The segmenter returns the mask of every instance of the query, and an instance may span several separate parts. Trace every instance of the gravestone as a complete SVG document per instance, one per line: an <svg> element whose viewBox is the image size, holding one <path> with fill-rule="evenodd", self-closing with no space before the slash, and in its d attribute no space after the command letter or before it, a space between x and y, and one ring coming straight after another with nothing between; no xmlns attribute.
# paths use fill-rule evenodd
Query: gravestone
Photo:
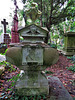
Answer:
<svg viewBox="0 0 75 100"><path fill-rule="evenodd" d="M6 19L2 19L4 20L0 22L3 24L4 28L3 33L6 33L6 25L8 25L8 22L6 22Z"/></svg>
<svg viewBox="0 0 75 100"><path fill-rule="evenodd" d="M75 32L66 32L68 33L64 33L64 49L63 53L66 55L71 55L69 56L75 55Z"/></svg>
<svg viewBox="0 0 75 100"><path fill-rule="evenodd" d="M24 39L21 44L22 50L21 48L22 52L22 65L18 67L22 70L24 70L25 74L24 73L21 79L20 77L20 80L16 82L15 89L16 87L16 93L19 95L25 95L29 96L34 95L40 95L44 94L48 95L49 93L49 88L48 81L45 76L41 74L41 71L45 69L44 65L43 67L43 61L44 63L43 58L44 49L45 43L44 45L45 41L44 43L46 36L47 38L48 31L34 24L32 24L28 26L23 28L18 31L20 34Z"/></svg>
<svg viewBox="0 0 75 100"><path fill-rule="evenodd" d="M6 33L6 25L8 25L8 22L6 22L6 19L2 19L4 20L0 22L3 24L3 32L0 37L1 39L1 41L0 42L5 44L9 44L11 41L10 37L8 33Z"/></svg>
<svg viewBox="0 0 75 100"><path fill-rule="evenodd" d="M23 37L23 41L20 43L11 43L10 45L11 47L7 50L6 55L6 59L7 61L15 64L22 70L24 70L24 73L23 74L16 83L15 87L16 93L20 96L27 96L42 95L42 94L49 95L49 86L48 82L47 77L43 74L40 72L49 66L57 62L59 57L58 52L56 50L52 49L46 44L47 42L48 32L49 34L48 30L45 29L35 24L34 23L36 19L32 17L34 21L32 24L25 27L19 30L18 31L19 35ZM47 59L49 59L50 56L51 58L47 63ZM46 58L47 50L48 52L47 58ZM32 12L32 16L34 16L33 14ZM33 4L32 4L33 6L35 5ZM34 9L33 11L35 12ZM50 53L51 51L51 55ZM46 59L44 59L45 57Z"/></svg>

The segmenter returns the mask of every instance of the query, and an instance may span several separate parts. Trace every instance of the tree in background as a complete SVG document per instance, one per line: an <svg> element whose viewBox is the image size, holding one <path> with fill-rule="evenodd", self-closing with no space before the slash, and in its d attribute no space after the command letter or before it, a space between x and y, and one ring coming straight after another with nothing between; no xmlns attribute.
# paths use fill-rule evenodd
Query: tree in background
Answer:
<svg viewBox="0 0 75 100"><path fill-rule="evenodd" d="M30 5L29 3L32 3L33 1L37 3L38 5L38 9L41 10L42 14L40 18L38 20L40 23L42 27L47 27L47 28L53 35L53 32L52 28L57 32L54 32L56 34L58 34L60 39L64 38L63 37L64 32L71 30L69 31L71 31L75 29L74 27L75 25L75 21L74 23L75 17L75 9L74 4L75 6L75 0L21 0L24 6L22 10L19 9L19 19L21 22L24 17L24 20L25 24L28 24L27 19L26 12L25 14L24 9L28 9L26 8L31 6ZM66 20L67 18L67 22ZM57 27L57 31L56 29ZM59 31L59 35L58 33Z"/></svg>
<svg viewBox="0 0 75 100"><path fill-rule="evenodd" d="M22 1L24 5L27 1L31 2L29 1L33 1L37 3L38 3L39 7L38 5L40 11L41 10L42 11L42 15L40 19L41 21L41 25L47 27L49 31L50 29L53 24L56 25L60 23L61 22L65 21L65 18L69 19L68 20L72 18L74 18L75 14L75 9L74 4L75 6L75 1L73 0L22 0Z"/></svg>

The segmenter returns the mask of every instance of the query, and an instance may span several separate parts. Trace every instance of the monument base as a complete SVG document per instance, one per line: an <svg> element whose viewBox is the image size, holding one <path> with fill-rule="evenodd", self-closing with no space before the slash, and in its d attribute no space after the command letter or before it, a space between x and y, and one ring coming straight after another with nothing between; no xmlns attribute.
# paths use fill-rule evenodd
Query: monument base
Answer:
<svg viewBox="0 0 75 100"><path fill-rule="evenodd" d="M16 83L15 88L17 95L22 96L27 96L40 95L44 94L49 95L49 88L48 81L45 76L40 72L42 71L38 71L34 70L36 71L25 71L23 75Z"/></svg>
<svg viewBox="0 0 75 100"><path fill-rule="evenodd" d="M47 95L50 95L45 99L48 100L73 100L73 99L69 93L65 88L62 83L59 79L60 78L54 77L50 77L49 75L47 82L48 80L48 84L49 88L43 85L44 83L41 84L43 87L40 86L39 88L36 84L36 86L34 86L38 88L33 88L29 87L29 85L27 85L28 87L27 88L23 87L25 88L21 88L18 86L24 87L22 86L21 85L20 83L16 84L16 91L17 89L16 93L20 96L29 96L27 97L32 96L34 96L36 93L37 97L38 95L42 95L42 93ZM16 81L19 82L21 81ZM49 94L48 93L49 90ZM39 100L41 100L40 98Z"/></svg>

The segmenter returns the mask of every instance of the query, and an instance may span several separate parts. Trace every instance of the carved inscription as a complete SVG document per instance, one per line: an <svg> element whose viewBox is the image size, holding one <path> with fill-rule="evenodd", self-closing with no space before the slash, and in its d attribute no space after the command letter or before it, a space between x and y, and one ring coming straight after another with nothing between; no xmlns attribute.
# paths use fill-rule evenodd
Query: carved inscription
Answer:
<svg viewBox="0 0 75 100"><path fill-rule="evenodd" d="M39 65L43 65L43 49L41 48L33 48L27 47L29 48L23 48L23 54L22 52L23 56L22 61L22 65L25 65L29 63L35 64L35 63Z"/></svg>

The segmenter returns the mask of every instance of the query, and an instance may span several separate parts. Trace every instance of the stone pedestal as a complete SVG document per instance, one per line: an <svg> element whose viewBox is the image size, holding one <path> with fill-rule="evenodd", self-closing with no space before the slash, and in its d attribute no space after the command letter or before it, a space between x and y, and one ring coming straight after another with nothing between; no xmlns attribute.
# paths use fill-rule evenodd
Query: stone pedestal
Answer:
<svg viewBox="0 0 75 100"><path fill-rule="evenodd" d="M44 75L43 75L39 69L40 67L38 69L38 65L36 68L36 66L32 67L34 66L30 66L29 65L28 70L25 70L23 76L17 81L15 86L16 92L19 96L25 96L23 95L27 96L42 95L42 94L49 95L49 88L48 81Z"/></svg>
<svg viewBox="0 0 75 100"><path fill-rule="evenodd" d="M75 55L75 32L66 32L68 33L64 33L64 49L63 54L66 55L71 55L69 56Z"/></svg>
<svg viewBox="0 0 75 100"><path fill-rule="evenodd" d="M39 95L46 94L44 95L49 95L49 88L48 81L45 75L42 74L41 71L46 69L49 66L55 63L56 62L57 62L59 56L57 51L51 48L45 43L47 39L48 33L48 31L34 24L32 24L23 28L18 31L23 38L24 40L23 39L22 43L12 43L9 45L13 47L9 48L6 54L6 57L7 61L8 61L16 65L22 70L24 70L24 73L22 77L20 77L20 78L16 83L15 87L16 93L20 96L26 96Z"/></svg>
<svg viewBox="0 0 75 100"><path fill-rule="evenodd" d="M49 92L49 87L48 82L45 76L41 74L41 70L44 70L43 63L43 47L40 46L42 45L36 44L27 44L29 45L24 45L22 48L22 66L19 66L20 69L25 71L24 72L24 73L22 77L17 81L15 86L16 92L17 94L22 96L23 95L29 96L36 95L47 94L48 96Z"/></svg>

